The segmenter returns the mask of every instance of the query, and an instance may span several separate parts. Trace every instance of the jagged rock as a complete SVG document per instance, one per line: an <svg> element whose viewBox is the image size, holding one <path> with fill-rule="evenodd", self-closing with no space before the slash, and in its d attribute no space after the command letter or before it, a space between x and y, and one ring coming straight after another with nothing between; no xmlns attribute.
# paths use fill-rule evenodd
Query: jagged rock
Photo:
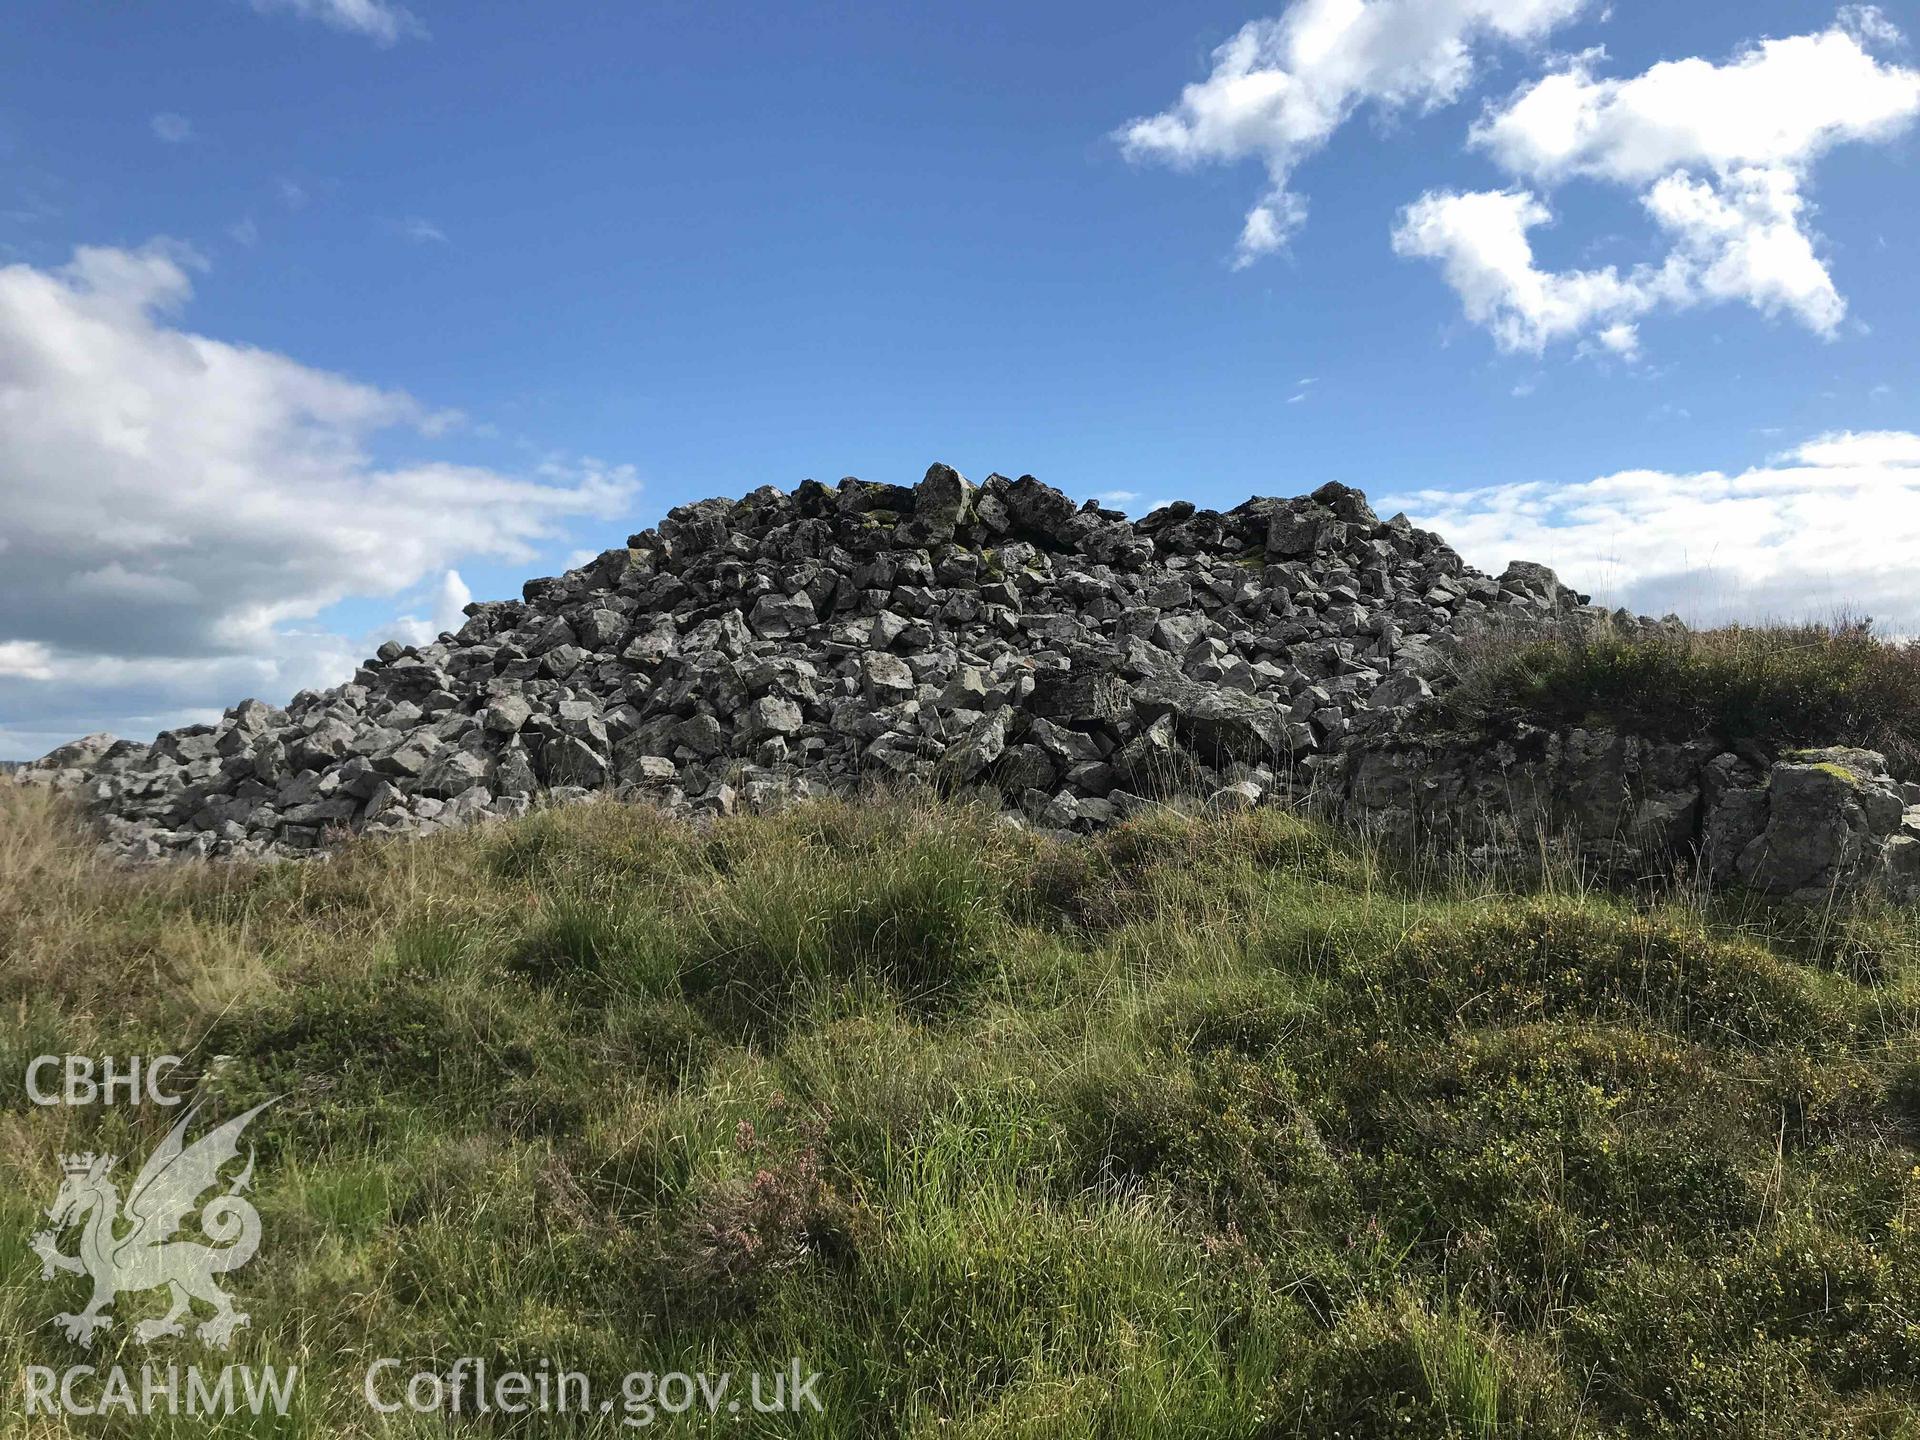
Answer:
<svg viewBox="0 0 1920 1440"><path fill-rule="evenodd" d="M1898 830L1905 809L1898 788L1887 778L1884 759L1876 753L1857 749L1833 748L1799 752L1773 765L1766 786L1766 824L1742 851L1735 865L1740 878L1755 888L1811 900L1848 887L1853 877L1879 859L1884 840Z"/></svg>
<svg viewBox="0 0 1920 1440"><path fill-rule="evenodd" d="M698 757L705 758L719 753L725 742L725 736L719 721L712 715L703 713L694 715L674 726L670 733L671 739Z"/></svg>
<svg viewBox="0 0 1920 1440"><path fill-rule="evenodd" d="M1135 796L1159 797L1197 788L1200 778L1195 762L1177 743L1171 715L1162 715L1121 746L1112 759L1112 771Z"/></svg>
<svg viewBox="0 0 1920 1440"><path fill-rule="evenodd" d="M818 619L812 599L803 591L794 595L775 594L763 595L754 604L748 622L755 635L763 639L782 639L811 627Z"/></svg>
<svg viewBox="0 0 1920 1440"><path fill-rule="evenodd" d="M753 702L747 711L744 730L747 736L789 735L799 730L803 722L801 707L791 701L766 694Z"/></svg>
<svg viewBox="0 0 1920 1440"><path fill-rule="evenodd" d="M1905 832L1888 837L1883 846L1878 861L1874 882L1885 896L1896 903L1907 904L1920 900L1920 833L1920 817L1916 817Z"/></svg>
<svg viewBox="0 0 1920 1440"><path fill-rule="evenodd" d="M608 757L582 740L571 735L559 735L548 741L541 754L547 785L554 787L578 787L587 791L599 788L608 778Z"/></svg>
<svg viewBox="0 0 1920 1440"><path fill-rule="evenodd" d="M1008 727L1008 711L1002 709L978 721L957 743L947 748L945 760L952 778L961 783L973 781L1005 752Z"/></svg>
<svg viewBox="0 0 1920 1440"><path fill-rule="evenodd" d="M14 777L22 783L35 783L66 787L79 784L118 742L117 737L100 731L57 748L31 764L20 768Z"/></svg>
<svg viewBox="0 0 1920 1440"><path fill-rule="evenodd" d="M516 739L506 748L496 766L494 780L495 786L502 796L529 795L538 788L538 779L523 745Z"/></svg>
<svg viewBox="0 0 1920 1440"><path fill-rule="evenodd" d="M952 541L958 527L970 518L973 487L950 466L935 463L914 491L912 518L899 529L902 540L908 546L938 545Z"/></svg>
<svg viewBox="0 0 1920 1440"><path fill-rule="evenodd" d="M416 792L435 798L450 799L482 785L488 779L491 767L485 757L465 751L452 751L443 755L420 779Z"/></svg>
<svg viewBox="0 0 1920 1440"><path fill-rule="evenodd" d="M862 693L868 704L876 708L882 708L913 698L916 688L913 672L902 659L880 651L870 651L861 658Z"/></svg>
<svg viewBox="0 0 1920 1440"><path fill-rule="evenodd" d="M1273 702L1188 681L1158 677L1140 683L1133 691L1134 714L1145 724L1170 716L1175 734L1207 763L1269 760L1291 754L1296 737L1289 724L1288 711Z"/></svg>
<svg viewBox="0 0 1920 1440"><path fill-rule="evenodd" d="M483 723L488 732L504 736L516 734L533 715L532 705L521 695L509 694L495 699L484 712Z"/></svg>
<svg viewBox="0 0 1920 1440"><path fill-rule="evenodd" d="M1216 791L1206 801L1205 809L1209 814L1220 815L1239 813L1255 808L1262 798L1262 791L1260 786L1250 781L1240 781Z"/></svg>

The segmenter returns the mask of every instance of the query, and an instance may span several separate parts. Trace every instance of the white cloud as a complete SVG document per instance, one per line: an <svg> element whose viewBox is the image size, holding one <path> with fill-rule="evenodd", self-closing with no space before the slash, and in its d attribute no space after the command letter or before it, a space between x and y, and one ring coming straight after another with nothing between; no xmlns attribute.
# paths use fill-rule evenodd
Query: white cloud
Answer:
<svg viewBox="0 0 1920 1440"><path fill-rule="evenodd" d="M191 251L159 244L139 251L84 248L61 270L0 266L0 549L0 710L15 729L99 728L103 713L167 712L262 692L345 677L354 656L348 641L302 624L343 597L394 595L435 576L437 622L465 588L452 564L467 555L523 562L570 517L612 513L632 494L631 472L586 464L538 481L427 458L374 458L371 447L420 445L430 413L406 395L305 366L280 354L195 335L170 320L191 296ZM28 724L32 713L62 726Z"/></svg>
<svg viewBox="0 0 1920 1440"><path fill-rule="evenodd" d="M173 144L183 143L193 137L193 128L190 120L185 116L172 112L160 112L151 116L150 127L155 137L166 143Z"/></svg>
<svg viewBox="0 0 1920 1440"><path fill-rule="evenodd" d="M1248 211L1236 246L1233 268L1237 270L1246 268L1260 258L1283 248L1291 236L1305 221L1307 209L1305 199L1289 192L1275 191Z"/></svg>
<svg viewBox="0 0 1920 1440"><path fill-rule="evenodd" d="M458 631L464 623L463 611L472 599L472 594L457 570L447 569L435 587L433 595L433 615L425 619L408 614L400 617L393 624L389 638L396 638L413 645L431 644L443 632Z"/></svg>
<svg viewBox="0 0 1920 1440"><path fill-rule="evenodd" d="M1637 358L1639 343L1637 326L1624 321L1617 321L1599 332L1596 338L1603 349L1627 359Z"/></svg>
<svg viewBox="0 0 1920 1440"><path fill-rule="evenodd" d="M1597 330L1612 338L1603 342L1617 353L1633 354L1637 339L1630 323L1669 293L1676 280L1667 273L1645 270L1622 277L1613 266L1592 270L1546 271L1536 265L1528 231L1551 221L1551 211L1528 191L1428 193L1404 211L1392 237L1396 254L1437 260L1471 321L1489 330L1504 350L1538 353L1549 343Z"/></svg>
<svg viewBox="0 0 1920 1440"><path fill-rule="evenodd" d="M1565 486L1528 482L1454 493L1426 491L1381 497L1382 511L1398 508L1447 537L1473 564L1497 570L1516 558L1552 564L1566 582L1606 603L1656 615L1674 611L1695 623L1775 619L1831 619L1843 613L1872 615L1885 633L1920 634L1920 602L1910 583L1912 556L1920 547L1920 435L1904 432L1841 432L1817 437L1767 463L1739 473L1631 470Z"/></svg>
<svg viewBox="0 0 1920 1440"><path fill-rule="evenodd" d="M1587 0L1294 0L1280 16L1250 22L1214 52L1211 75L1185 87L1175 107L1128 122L1116 135L1128 157L1183 166L1257 158L1267 166L1269 189L1246 217L1236 250L1236 267L1281 247L1306 216L1305 200L1290 189L1293 171L1362 106L1370 103L1385 111L1439 107L1459 98L1473 77L1475 48L1489 44L1528 44L1580 13Z"/></svg>
<svg viewBox="0 0 1920 1440"><path fill-rule="evenodd" d="M447 237L441 228L429 220L419 217L411 217L401 222L399 226L400 233L406 238L417 243L447 243Z"/></svg>
<svg viewBox="0 0 1920 1440"><path fill-rule="evenodd" d="M236 243L250 247L257 243L259 236L258 226L250 215L229 226L227 233Z"/></svg>
<svg viewBox="0 0 1920 1440"><path fill-rule="evenodd" d="M1763 41L1723 65L1696 58L1662 62L1629 79L1595 78L1599 52L1576 57L1566 68L1526 86L1475 124L1470 139L1516 177L1549 187L1578 176L1637 189L1646 212L1671 243L1666 260L1623 277L1613 270L1550 272L1536 266L1524 232L1551 217L1529 191L1430 194L1403 214L1395 241L1400 253L1439 259L1468 313L1505 348L1537 350L1548 341L1597 331L1601 347L1631 356L1638 341L1622 324L1657 307L1738 301L1769 315L1789 314L1821 336L1835 336L1847 307L1817 249L1804 193L1814 162L1840 143L1887 141L1920 116L1920 71L1882 62L1865 45L1898 35L1872 7L1854 6L1825 32Z"/></svg>
<svg viewBox="0 0 1920 1440"><path fill-rule="evenodd" d="M50 654L45 646L34 642L9 641L0 643L0 677L15 677L32 680L50 679L53 673Z"/></svg>
<svg viewBox="0 0 1920 1440"><path fill-rule="evenodd" d="M284 12L314 20L335 29L363 35L383 46L390 45L403 38L425 38L427 32L418 18L405 8L388 0L251 0L252 8L259 13Z"/></svg>
<svg viewBox="0 0 1920 1440"><path fill-rule="evenodd" d="M1706 183L1683 171L1660 179L1642 200L1647 211L1672 238L1673 248L1659 265L1640 265L1623 275L1617 268L1552 271L1539 267L1527 232L1552 220L1552 211L1529 191L1430 193L1402 212L1392 240L1397 254L1436 260L1470 320L1488 330L1503 350L1538 353L1548 344L1591 334L1600 349L1631 360L1640 352L1636 319L1658 308L1682 309L1714 302L1743 302L1770 316L1788 312L1822 337L1836 334L1847 309L1800 221L1805 204L1790 172L1750 168Z"/></svg>
<svg viewBox="0 0 1920 1440"><path fill-rule="evenodd" d="M1843 142L1883 140L1901 131L1920 110L1920 72L1879 62L1854 35L1837 26L1823 33L1767 40L1720 66L1696 57L1659 63L1630 80L1595 79L1590 56L1521 90L1504 108L1493 110L1472 129L1472 140L1510 172L1546 185L1579 174L1627 185L1642 185L1681 169L1704 166L1723 173L1762 167L1801 171L1828 150Z"/></svg>
<svg viewBox="0 0 1920 1440"><path fill-rule="evenodd" d="M1892 47L1903 45L1906 38L1896 25L1889 21L1879 6L1871 4L1845 4L1840 7L1837 18L1839 27L1858 38L1865 44Z"/></svg>
<svg viewBox="0 0 1920 1440"><path fill-rule="evenodd" d="M1847 432L1829 433L1799 446L1785 457L1805 464L1824 467L1920 467L1920 435L1899 431Z"/></svg>
<svg viewBox="0 0 1920 1440"><path fill-rule="evenodd" d="M1800 219L1805 208L1796 175L1788 169L1755 167L1737 171L1708 183L1682 170L1659 180L1645 196L1644 205L1659 224L1675 236L1676 250L1692 287L1702 299L1742 301L1769 315L1789 310L1819 335L1833 336L1847 309Z"/></svg>

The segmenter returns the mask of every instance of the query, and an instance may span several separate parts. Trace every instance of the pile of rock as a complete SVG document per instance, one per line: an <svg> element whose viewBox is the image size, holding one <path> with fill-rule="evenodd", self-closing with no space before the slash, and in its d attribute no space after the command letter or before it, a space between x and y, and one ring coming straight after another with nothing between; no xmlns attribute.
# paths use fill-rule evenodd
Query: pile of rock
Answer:
<svg viewBox="0 0 1920 1440"><path fill-rule="evenodd" d="M138 858L308 853L347 833L416 834L603 790L677 810L722 814L855 787L866 779L992 788L1032 824L1088 831L1173 792L1235 807L1298 788L1357 732L1427 696L1429 678L1468 628L1499 618L1551 619L1586 605L1542 567L1517 564L1497 579L1472 571L1448 545L1399 516L1381 522L1358 491L1332 484L1298 499L1253 498L1225 514L1176 503L1135 522L1025 477L973 484L938 464L913 488L848 480L690 504L581 569L525 585L523 600L469 605L462 630L419 648L387 643L347 684L274 707L250 699L213 724L168 731L148 746L98 735L54 751L17 778L73 788L117 852Z"/></svg>

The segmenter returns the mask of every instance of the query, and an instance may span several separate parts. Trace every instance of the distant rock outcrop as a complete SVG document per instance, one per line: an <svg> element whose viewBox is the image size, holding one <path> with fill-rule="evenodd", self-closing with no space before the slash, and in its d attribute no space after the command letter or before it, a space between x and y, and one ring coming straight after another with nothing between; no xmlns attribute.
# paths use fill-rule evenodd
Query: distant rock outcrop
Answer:
<svg viewBox="0 0 1920 1440"><path fill-rule="evenodd" d="M1515 565L1497 579L1472 570L1440 539L1398 516L1381 522L1360 492L1332 483L1298 499L1253 498L1225 514L1176 503L1135 522L1025 477L972 483L937 464L915 488L846 480L689 504L578 571L526 584L522 600L471 604L461 631L419 648L387 643L345 686L298 695L284 710L249 699L212 724L169 731L147 745L95 735L57 750L18 777L74 789L114 850L135 858L307 854L344 835L420 833L598 791L694 813L722 814L855 787L865 779L992 788L1033 824L1087 831L1177 791L1229 808L1299 791L1352 737L1420 700L1462 633L1490 621L1562 618L1587 604L1541 566Z"/></svg>

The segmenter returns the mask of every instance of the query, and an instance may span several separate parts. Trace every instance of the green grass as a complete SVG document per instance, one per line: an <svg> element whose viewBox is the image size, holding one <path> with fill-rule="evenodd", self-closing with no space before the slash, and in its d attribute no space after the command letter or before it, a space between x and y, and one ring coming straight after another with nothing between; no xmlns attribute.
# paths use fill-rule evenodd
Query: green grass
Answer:
<svg viewBox="0 0 1920 1440"><path fill-rule="evenodd" d="M823 1416L656 1420L664 1433L910 1436L1916 1437L1920 1412L1920 930L1902 910L1798 911L1397 868L1332 832L1276 810L1206 821L1166 810L1080 844L1034 838L964 804L822 804L696 831L642 811L598 803L414 844L358 844L325 864L125 872L104 867L44 795L0 787L0 1060L15 1078L35 1053L185 1054L213 1113L281 1096L253 1128L264 1247L229 1283L253 1318L232 1359L300 1365L297 1410L282 1423L25 1419L8 1396L0 1434L630 1434L617 1417L529 1424L371 1414L359 1392L370 1359L580 1369L611 1394L628 1371L819 1369ZM26 1243L58 1181L55 1150L114 1149L130 1168L165 1131L171 1112L31 1107L16 1079L0 1092L0 1383L81 1358L46 1322L83 1299L77 1278L43 1284ZM93 1362L140 1361L121 1326ZM144 1294L120 1301L128 1325L159 1306Z"/></svg>
<svg viewBox="0 0 1920 1440"><path fill-rule="evenodd" d="M1508 715L1549 724L1605 724L1665 738L1685 739L1711 733L1726 741L1749 740L1771 744L1851 744L1882 751L1903 775L1920 768L1920 645L1879 641L1863 623L1830 625L1735 626L1710 630L1663 630L1631 635L1610 626L1552 633L1521 630L1486 634L1465 651L1439 714L1472 727Z"/></svg>

